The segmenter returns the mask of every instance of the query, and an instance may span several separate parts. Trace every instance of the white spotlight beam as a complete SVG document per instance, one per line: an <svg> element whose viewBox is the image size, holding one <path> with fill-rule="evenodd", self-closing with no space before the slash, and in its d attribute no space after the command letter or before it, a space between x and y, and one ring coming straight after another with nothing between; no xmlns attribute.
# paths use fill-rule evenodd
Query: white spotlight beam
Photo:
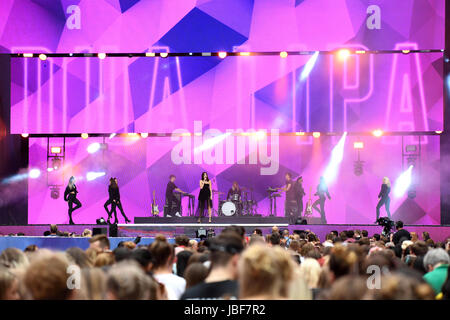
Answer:
<svg viewBox="0 0 450 320"><path fill-rule="evenodd" d="M316 51L309 60L308 60L303 69L300 76L300 80L304 80L308 77L312 70L317 60L319 55L319 51Z"/></svg>
<svg viewBox="0 0 450 320"><path fill-rule="evenodd" d="M210 149L231 135L230 131L226 133L222 134L208 139L203 142L203 144L198 147L197 146L194 150L194 154Z"/></svg>
<svg viewBox="0 0 450 320"><path fill-rule="evenodd" d="M106 173L104 172L88 172L86 175L86 180L88 181L92 181L100 177L105 176Z"/></svg>
<svg viewBox="0 0 450 320"><path fill-rule="evenodd" d="M413 167L412 165L405 171L396 179L394 187L394 195L397 199L401 197L406 193L408 189L411 184L412 176L412 171Z"/></svg>
<svg viewBox="0 0 450 320"><path fill-rule="evenodd" d="M339 171L340 163L342 162L344 154L344 149L347 133L348 132L345 132L337 144L333 149L332 151L330 160L327 166L323 175L327 184L333 183L337 176Z"/></svg>

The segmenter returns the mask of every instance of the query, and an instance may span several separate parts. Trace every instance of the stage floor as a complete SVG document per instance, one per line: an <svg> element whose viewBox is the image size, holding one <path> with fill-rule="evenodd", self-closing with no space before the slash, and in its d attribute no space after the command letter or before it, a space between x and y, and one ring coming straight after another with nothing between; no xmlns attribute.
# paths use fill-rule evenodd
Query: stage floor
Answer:
<svg viewBox="0 0 450 320"><path fill-rule="evenodd" d="M317 224L299 225L289 225L284 218L276 217L273 219L266 217L259 219L254 219L238 221L227 219L224 220L215 218L212 223L208 223L206 218L201 224L196 223L195 218L187 217L187 219L173 218L171 219L155 217L157 218L147 218L143 221L148 223L120 224L117 227L117 236L122 237L154 237L159 234L162 234L169 238L182 234L192 237L196 237L196 231L200 229L213 229L215 234L219 234L225 227L232 225L238 225L243 226L246 230L246 234L250 235L254 229L258 228L262 230L264 234L269 234L273 226L276 225L281 229L288 229L291 233L295 230L308 230L318 235L321 240L325 239L326 234L334 230L340 232L346 230L367 230L370 236L376 233L382 233L382 227L377 225L357 224L333 224L321 225ZM443 241L450 236L450 226L422 225L405 225L405 229L411 232L416 232L422 240L422 232L426 231L430 233L431 238L435 241ZM42 236L45 231L49 230L49 225L23 225L12 226L4 225L0 227L0 235L5 236L12 234L22 233L26 236ZM109 232L110 225L97 225L91 224L75 225L59 224L57 228L61 231L74 232L79 235L86 229L102 228L107 235Z"/></svg>

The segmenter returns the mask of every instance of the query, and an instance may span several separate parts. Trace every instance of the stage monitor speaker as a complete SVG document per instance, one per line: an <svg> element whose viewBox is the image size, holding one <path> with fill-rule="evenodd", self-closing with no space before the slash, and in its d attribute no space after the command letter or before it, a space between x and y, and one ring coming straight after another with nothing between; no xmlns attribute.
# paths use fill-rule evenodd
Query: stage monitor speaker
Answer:
<svg viewBox="0 0 450 320"><path fill-rule="evenodd" d="M107 235L107 227L94 227L93 230L93 236L101 234L103 234Z"/></svg>
<svg viewBox="0 0 450 320"><path fill-rule="evenodd" d="M111 224L109 227L109 237L117 237L118 235L118 229L117 224Z"/></svg>
<svg viewBox="0 0 450 320"><path fill-rule="evenodd" d="M308 224L306 219L302 218L300 218L296 220L295 224L298 225L306 225Z"/></svg>

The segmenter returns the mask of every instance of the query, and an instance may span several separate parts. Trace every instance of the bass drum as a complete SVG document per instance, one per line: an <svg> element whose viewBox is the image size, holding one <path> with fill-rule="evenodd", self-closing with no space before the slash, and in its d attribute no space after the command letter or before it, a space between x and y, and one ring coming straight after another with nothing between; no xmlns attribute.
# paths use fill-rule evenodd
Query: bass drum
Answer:
<svg viewBox="0 0 450 320"><path fill-rule="evenodd" d="M225 216L232 216L236 214L236 206L233 202L229 201L223 203L221 209L222 214Z"/></svg>

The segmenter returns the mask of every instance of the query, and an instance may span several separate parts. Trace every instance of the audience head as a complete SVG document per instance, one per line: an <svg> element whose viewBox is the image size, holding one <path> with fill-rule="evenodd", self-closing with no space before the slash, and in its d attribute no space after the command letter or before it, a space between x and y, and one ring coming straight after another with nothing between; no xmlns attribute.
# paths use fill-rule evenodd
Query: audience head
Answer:
<svg viewBox="0 0 450 320"><path fill-rule="evenodd" d="M17 276L10 270L4 266L0 266L0 300L20 300L19 289L19 282Z"/></svg>
<svg viewBox="0 0 450 320"><path fill-rule="evenodd" d="M25 253L22 251L16 248L8 248L4 250L3 250L1 254L0 255L0 265L2 265L5 267L12 269L20 268L24 268L28 267L29 263L28 259Z"/></svg>
<svg viewBox="0 0 450 320"><path fill-rule="evenodd" d="M424 266L427 271L431 271L435 269L438 266L442 264L449 264L450 262L449 254L445 250L441 248L436 248L438 249L432 249L427 252L424 257Z"/></svg>
<svg viewBox="0 0 450 320"><path fill-rule="evenodd" d="M235 279L237 276L237 265L239 257L244 248L243 244L239 236L233 233L222 233L217 237L211 240L208 247L210 253L211 269L214 270L219 268L227 271L231 278Z"/></svg>
<svg viewBox="0 0 450 320"><path fill-rule="evenodd" d="M397 230L399 230L403 228L404 226L403 221L400 220L396 222L395 226Z"/></svg>
<svg viewBox="0 0 450 320"><path fill-rule="evenodd" d="M172 245L168 243L167 239L161 235L157 235L153 243L151 244L149 249L152 255L153 259L153 265L152 270L164 269L171 269L174 258L175 258L174 253L174 249Z"/></svg>
<svg viewBox="0 0 450 320"><path fill-rule="evenodd" d="M106 251L110 249L110 242L107 236L103 234L99 234L99 235L94 236L89 239L90 246L89 247L94 249L99 252L101 252Z"/></svg>
<svg viewBox="0 0 450 320"><path fill-rule="evenodd" d="M290 291L289 285L293 279L294 271L296 267L295 263L287 252L280 247L276 247L268 248L262 245L254 245L244 251L239 261L239 276L240 298L247 299L276 299L287 298Z"/></svg>
<svg viewBox="0 0 450 320"><path fill-rule="evenodd" d="M184 277L186 281L186 289L194 286L202 282L207 278L208 274L208 269L203 263L197 262L193 262L195 263L190 263L187 267L184 272Z"/></svg>
<svg viewBox="0 0 450 320"><path fill-rule="evenodd" d="M38 300L64 300L73 298L73 290L70 289L68 285L68 279L71 273L68 273L69 261L63 253L53 252L45 252L36 257L31 262L24 276L24 282L31 299Z"/></svg>
<svg viewBox="0 0 450 320"><path fill-rule="evenodd" d="M115 265L109 270L106 283L107 290L107 298L110 300L148 300L156 298L157 285L151 278L147 276L139 265L133 261L127 260L129 261L122 261Z"/></svg>

